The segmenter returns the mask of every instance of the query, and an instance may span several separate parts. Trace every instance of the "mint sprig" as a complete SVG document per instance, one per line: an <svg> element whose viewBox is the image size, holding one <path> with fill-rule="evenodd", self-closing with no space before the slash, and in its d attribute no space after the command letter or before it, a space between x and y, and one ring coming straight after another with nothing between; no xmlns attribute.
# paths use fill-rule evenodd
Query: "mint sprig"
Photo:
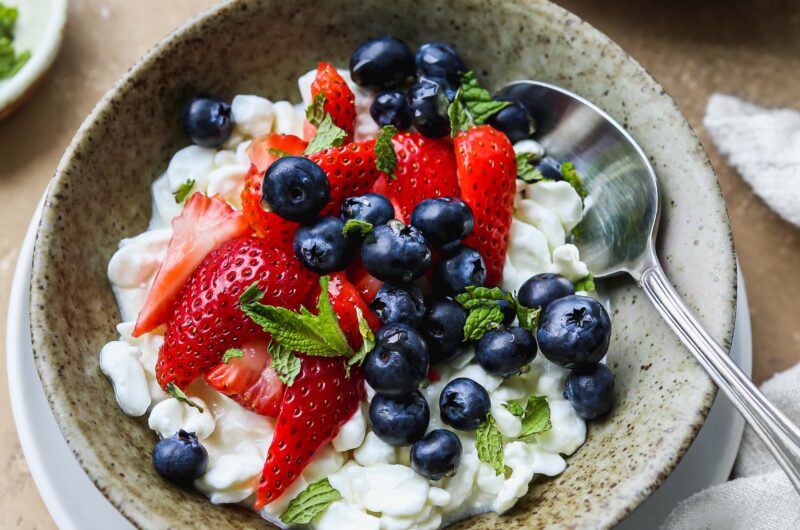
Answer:
<svg viewBox="0 0 800 530"><path fill-rule="evenodd" d="M504 301L512 304L516 303L512 294L504 292L499 288L468 286L465 292L456 296L456 300L469 312L464 327L464 341L479 340L488 331L501 328L504 316L499 303Z"/></svg>
<svg viewBox="0 0 800 530"><path fill-rule="evenodd" d="M575 282L574 287L576 291L594 292L596 289L596 287L593 274L590 272L587 276Z"/></svg>
<svg viewBox="0 0 800 530"><path fill-rule="evenodd" d="M241 349L231 348L226 351L222 359L222 363L227 364L233 358L240 358L244 357L244 353Z"/></svg>
<svg viewBox="0 0 800 530"><path fill-rule="evenodd" d="M505 101L495 101L489 92L479 84L473 71L469 71L462 75L461 84L452 103L448 109L448 117L450 118L452 134L465 130L472 125L479 125L485 123L487 119L512 103Z"/></svg>
<svg viewBox="0 0 800 530"><path fill-rule="evenodd" d="M535 158L532 153L518 153L516 156L517 178L518 178L528 183L538 182L544 179L544 177L540 170L535 167L531 162Z"/></svg>
<svg viewBox="0 0 800 530"><path fill-rule="evenodd" d="M492 414L488 413L486 419L478 428L476 432L476 448L479 460L489 464L495 471L498 476L506 471L503 462L503 445L502 436L497 427L496 422Z"/></svg>
<svg viewBox="0 0 800 530"><path fill-rule="evenodd" d="M205 410L193 401L173 382L168 382L165 389L168 394L179 401L185 403L190 406L195 408L201 412L201 414Z"/></svg>
<svg viewBox="0 0 800 530"><path fill-rule="evenodd" d="M571 185L582 199L586 199L587 193L583 185L582 179L575 168L573 162L566 162L561 165L561 172L564 179L567 182Z"/></svg>
<svg viewBox="0 0 800 530"><path fill-rule="evenodd" d="M286 386L291 386L301 369L301 361L292 351L276 342L271 342L268 346L268 350L270 354L272 363L272 368L275 370L278 377Z"/></svg>
<svg viewBox="0 0 800 530"><path fill-rule="evenodd" d="M181 184L178 188L174 193L176 203L180 204L184 202L191 192L197 182L193 179L189 179Z"/></svg>
<svg viewBox="0 0 800 530"><path fill-rule="evenodd" d="M290 502L286 510L280 515L280 519L283 523L290 524L308 524L318 515L328 508L332 503L343 498L339 491L332 487L328 479L325 478L311 484L302 492Z"/></svg>
<svg viewBox="0 0 800 530"><path fill-rule="evenodd" d="M344 237L348 239L355 236L358 237L364 237L373 229L373 225L368 222L356 219L350 219L345 222L342 230Z"/></svg>
<svg viewBox="0 0 800 530"><path fill-rule="evenodd" d="M519 440L528 441L535 436L544 433L552 428L550 407L545 396L529 396L525 404L523 412L521 416L522 430L519 436Z"/></svg>
<svg viewBox="0 0 800 530"><path fill-rule="evenodd" d="M317 307L318 314L314 315L302 305L297 313L285 308L262 304L258 301L263 297L263 293L255 282L242 295L239 301L241 310L265 331L271 335L273 340L293 352L299 352L314 356L333 357L342 356L350 358L354 353L338 323L337 317L332 307L328 290L329 276L321 276L320 281L321 291Z"/></svg>
<svg viewBox="0 0 800 530"><path fill-rule="evenodd" d="M376 158L375 162L376 168L380 171L389 175L392 179L397 180L397 177L394 172L397 166L398 162L397 156L392 139L398 132L397 128L392 125L387 125L382 128L377 137L374 146L374 153Z"/></svg>
<svg viewBox="0 0 800 530"><path fill-rule="evenodd" d="M532 333L535 333L542 312L541 307L533 308L529 308L522 305L517 301L516 304L516 311L517 313L519 326Z"/></svg>
<svg viewBox="0 0 800 530"><path fill-rule="evenodd" d="M31 54L29 50L17 54L13 46L14 34L14 30L18 15L18 11L16 7L6 7L0 3L0 80L13 77L27 63L31 56Z"/></svg>
<svg viewBox="0 0 800 530"><path fill-rule="evenodd" d="M314 96L311 104L306 108L306 118L310 124L311 124L315 127L319 127L323 120L326 114L324 107L326 100L324 93L319 93Z"/></svg>
<svg viewBox="0 0 800 530"><path fill-rule="evenodd" d="M360 365L363 361L368 353L375 347L375 337L373 332L362 312L360 308L356 306L355 311L357 316L359 332L362 338L362 346L348 361L346 368L346 374L349 378L350 368L355 365Z"/></svg>
<svg viewBox="0 0 800 530"><path fill-rule="evenodd" d="M317 128L317 132L303 153L307 155L315 153L331 147L337 147L342 145L347 135L344 130L338 127L334 124L330 114L326 113L324 117Z"/></svg>
<svg viewBox="0 0 800 530"><path fill-rule="evenodd" d="M290 153L277 148L271 147L268 149L268 153L273 156L277 157L279 159L288 156L292 156L292 154Z"/></svg>

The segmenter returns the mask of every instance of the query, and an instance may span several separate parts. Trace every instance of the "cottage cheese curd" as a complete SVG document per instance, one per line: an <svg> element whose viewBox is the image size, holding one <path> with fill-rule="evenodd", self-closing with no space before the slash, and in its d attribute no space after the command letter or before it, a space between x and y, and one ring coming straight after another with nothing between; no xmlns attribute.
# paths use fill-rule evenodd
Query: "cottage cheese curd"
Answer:
<svg viewBox="0 0 800 530"><path fill-rule="evenodd" d="M537 475L556 476L567 467L562 455L573 454L585 440L586 425L562 396L567 371L538 355L527 373L504 379L488 374L471 361L471 350L441 369L442 379L422 390L431 410L430 430L442 427L437 400L445 384L456 377L469 377L485 387L491 396L491 412L505 441L504 462L512 471L505 477L477 458L474 433L455 431L463 443L463 458L456 475L437 481L426 480L410 469L408 448L391 448L370 431L364 402L331 443L321 450L295 483L280 498L261 509L261 515L275 523L290 501L310 484L326 476L343 497L312 521L316 530L379 530L437 529L444 523L489 510L503 513L527 492L530 481ZM130 333L163 258L171 235L170 221L183 210L172 195L188 178L195 181L194 191L220 195L234 207L240 207L239 197L249 165L246 149L252 137L270 132L300 134L314 71L299 78L302 106L252 95L235 96L231 106L236 129L230 141L220 150L189 146L175 153L165 173L152 184L153 214L147 232L122 240L108 267L108 276L115 293L123 322L117 327L120 338L105 345L100 353L100 368L112 382L119 406L129 416L148 416L148 426L160 436L170 436L180 429L195 433L209 453L208 469L194 485L215 504L252 502L275 425L273 419L257 415L209 387L201 378L187 388L185 393L202 408L203 412L166 395L155 380L155 364L163 336L154 331L134 340ZM566 181L519 184L502 287L514 291L533 274L556 271L574 282L588 273L575 246L567 243L567 236L582 217L582 201ZM503 404L532 395L546 395L550 404L552 428L529 443L514 441L521 431L520 419L507 411ZM375 136L379 129L368 114L372 95L351 83L348 71L340 71L356 95L357 116L356 139ZM519 151L544 152L536 142L525 140L514 147ZM375 393L367 388L368 402Z"/></svg>

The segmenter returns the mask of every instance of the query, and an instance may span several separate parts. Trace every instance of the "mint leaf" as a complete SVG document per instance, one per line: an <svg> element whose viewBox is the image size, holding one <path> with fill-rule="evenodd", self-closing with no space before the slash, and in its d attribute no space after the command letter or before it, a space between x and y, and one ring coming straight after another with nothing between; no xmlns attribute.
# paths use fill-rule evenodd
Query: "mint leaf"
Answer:
<svg viewBox="0 0 800 530"><path fill-rule="evenodd" d="M188 405L197 409L202 413L204 409L191 400L181 389L174 384L174 382L168 382L165 388L168 394L179 401L186 403Z"/></svg>
<svg viewBox="0 0 800 530"><path fill-rule="evenodd" d="M489 92L479 84L473 71L468 71L462 75L461 85L458 90L453 102L448 109L453 135L458 131L465 130L470 125L477 125L485 123L487 119L512 103L505 101L495 101Z"/></svg>
<svg viewBox="0 0 800 530"><path fill-rule="evenodd" d="M354 219L348 219L346 222L342 230L344 237L348 239L355 235L359 237L364 237L373 229L373 225L370 223L365 221Z"/></svg>
<svg viewBox="0 0 800 530"><path fill-rule="evenodd" d="M454 138L458 131L463 131L468 129L470 125L473 125L472 117L469 115L466 108L459 97L460 88L453 101L448 108L448 117L450 122L451 134Z"/></svg>
<svg viewBox="0 0 800 530"><path fill-rule="evenodd" d="M7 7L1 4L0 5L0 38L4 38L12 40L14 35L14 28L18 15L18 9L15 7Z"/></svg>
<svg viewBox="0 0 800 530"><path fill-rule="evenodd" d="M312 154L328 148L341 146L347 135L344 130L341 129L334 124L330 115L326 113L318 128L316 133L304 152L304 154Z"/></svg>
<svg viewBox="0 0 800 530"><path fill-rule="evenodd" d="M240 296L239 300L239 304L243 306L257 302L264 296L264 292L260 289L257 282L253 282Z"/></svg>
<svg viewBox="0 0 800 530"><path fill-rule="evenodd" d="M306 110L306 119L315 127L319 127L323 120L326 114L324 107L326 100L324 93L320 93L315 95L312 102Z"/></svg>
<svg viewBox="0 0 800 530"><path fill-rule="evenodd" d="M283 523L290 524L308 524L319 514L326 510L330 504L343 498L338 491L332 487L328 479L325 478L311 484L302 492L290 502L286 510L281 514L280 518Z"/></svg>
<svg viewBox="0 0 800 530"><path fill-rule="evenodd" d="M277 157L279 159L288 156L292 156L292 154L288 152L279 149L277 148L271 147L268 149L268 153L273 156Z"/></svg>
<svg viewBox="0 0 800 530"><path fill-rule="evenodd" d="M574 285L576 292L581 291L592 292L596 290L596 287L593 274L590 272L587 276L577 281Z"/></svg>
<svg viewBox="0 0 800 530"><path fill-rule="evenodd" d="M564 179L567 182L571 185L582 199L586 198L587 193L583 185L581 177L575 169L573 162L566 162L561 165L561 172Z"/></svg>
<svg viewBox="0 0 800 530"><path fill-rule="evenodd" d="M516 304L516 308L519 324L519 326L534 334L538 325L539 319L542 311L541 307L531 308L526 307L517 302Z"/></svg>
<svg viewBox="0 0 800 530"><path fill-rule="evenodd" d="M279 343L271 341L268 346L268 350L270 354L272 363L272 367L276 372L279 379L287 386L291 386L299 373L301 368L301 361L291 350L280 345Z"/></svg>
<svg viewBox="0 0 800 530"><path fill-rule="evenodd" d="M240 297L241 310L266 331L271 334L273 340L293 352L300 352L314 356L335 357L340 356L351 357L354 353L338 323L338 319L332 307L328 290L329 275L320 277L321 292L317 308L319 313L315 315L302 305L298 313L285 308L262 304L254 300L260 299L263 295L258 288L251 285Z"/></svg>
<svg viewBox="0 0 800 530"><path fill-rule="evenodd" d="M520 417L524 415L525 411L519 403L515 402L509 402L504 405L507 410L514 416Z"/></svg>
<svg viewBox="0 0 800 530"><path fill-rule="evenodd" d="M516 155L517 177L528 183L538 182L544 179L543 174L535 167L531 163L532 158L533 158L531 153L518 153Z"/></svg>
<svg viewBox="0 0 800 530"><path fill-rule="evenodd" d="M375 347L375 337L372 330L359 307L355 308L358 321L359 332L362 337L362 345L358 352L349 359L346 368L346 374L349 378L349 371L351 366L356 365L360 365L363 361L368 353Z"/></svg>
<svg viewBox="0 0 800 530"><path fill-rule="evenodd" d="M489 330L501 328L504 316L499 302L515 303L513 296L496 287L492 288L469 286L464 293L457 295L456 299L469 313L464 326L464 340L478 340Z"/></svg>
<svg viewBox="0 0 800 530"><path fill-rule="evenodd" d="M196 183L194 179L189 179L181 184L178 188L174 193L176 203L180 204L184 202L191 192L194 187Z"/></svg>
<svg viewBox="0 0 800 530"><path fill-rule="evenodd" d="M530 396L527 400L521 422L522 428L519 438L523 440L529 439L534 436L550 430L552 427L550 415L550 409L545 396Z"/></svg>
<svg viewBox="0 0 800 530"><path fill-rule="evenodd" d="M492 466L497 475L504 474L503 453L503 446L502 437L498 429L494 418L491 413L488 413L486 419L478 428L476 432L476 447L478 456L480 460Z"/></svg>
<svg viewBox="0 0 800 530"><path fill-rule="evenodd" d="M225 365L229 363L230 359L235 358L240 358L244 357L244 353L240 349L232 348L227 350L223 356L222 361Z"/></svg>
<svg viewBox="0 0 800 530"><path fill-rule="evenodd" d="M467 286L464 292L456 296L456 300L463 305L465 309L469 310L484 304L497 305L496 303L500 301L506 301L513 302L513 297L497 287L492 288L475 286Z"/></svg>
<svg viewBox="0 0 800 530"><path fill-rule="evenodd" d="M386 125L381 130L376 139L374 147L374 151L376 159L375 164L378 170L387 174L393 179L398 180L394 172L398 162L396 153L392 139L398 132L397 128L392 125Z"/></svg>
<svg viewBox="0 0 800 530"><path fill-rule="evenodd" d="M13 47L14 29L17 20L18 12L17 8L13 7L7 7L0 4L0 80L13 77L27 62L30 58L30 51L24 51L18 55Z"/></svg>

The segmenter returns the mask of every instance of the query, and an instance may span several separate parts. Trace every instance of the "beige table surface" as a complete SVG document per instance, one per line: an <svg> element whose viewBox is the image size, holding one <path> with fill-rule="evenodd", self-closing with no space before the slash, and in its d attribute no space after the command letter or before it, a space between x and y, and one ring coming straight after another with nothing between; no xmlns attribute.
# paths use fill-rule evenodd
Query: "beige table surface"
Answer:
<svg viewBox="0 0 800 530"><path fill-rule="evenodd" d="M716 91L733 93L765 105L800 106L800 2L759 0L652 0L648 1L560 0L563 4L598 27L626 48L665 86L699 133L717 171L733 224L735 242L749 292L754 340L754 377L758 382L800 360L800 230L780 220L751 191L715 150L702 126L702 114L709 95ZM0 124L0 335L4 335L10 280L21 240L36 203L72 135L97 100L128 67L159 38L214 0L70 0L69 21L62 54L38 93L12 117ZM0 377L0 520L0 528L54 528L54 524L47 513L26 468L12 420L5 376Z"/></svg>

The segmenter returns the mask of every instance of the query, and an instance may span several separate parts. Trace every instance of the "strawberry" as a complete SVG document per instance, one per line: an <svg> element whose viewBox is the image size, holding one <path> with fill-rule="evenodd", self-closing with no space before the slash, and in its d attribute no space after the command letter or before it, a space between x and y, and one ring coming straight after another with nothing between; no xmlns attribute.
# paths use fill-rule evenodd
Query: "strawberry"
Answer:
<svg viewBox="0 0 800 530"><path fill-rule="evenodd" d="M460 192L456 172L456 163L452 146L448 140L428 138L418 133L399 133L392 139L398 159L398 164L395 170L397 181L385 174L375 182L372 191L386 195L395 206L395 217L407 223L415 206L424 199L443 196L459 196Z"/></svg>
<svg viewBox="0 0 800 530"><path fill-rule="evenodd" d="M462 192L461 197L472 209L474 217L474 227L472 232L463 240L463 244L477 250L484 259L487 270L486 286L496 286L501 280L508 243L516 185L516 167L515 156L512 145L505 134L488 125L470 126L467 130L457 132L454 140L459 184Z"/></svg>
<svg viewBox="0 0 800 530"><path fill-rule="evenodd" d="M284 386L272 366L270 357L267 351L267 340L262 336L246 343L241 346L243 357L234 357L213 367L205 377L210 386L238 402L244 407L264 416L277 417L284 390Z"/></svg>
<svg viewBox="0 0 800 530"><path fill-rule="evenodd" d="M343 358L301 356L301 370L293 384L286 389L273 438L268 451L257 493L256 510L279 498L283 493L300 475L305 467L318 451L334 438L343 424L348 421L357 409L364 394L363 375L359 366L352 367L349 378L345 376L345 362Z"/></svg>
<svg viewBox="0 0 800 530"><path fill-rule="evenodd" d="M210 252L225 242L245 234L249 228L241 212L233 209L222 199L215 197L208 197L201 193L195 193L188 200L182 213L171 221L173 234L167 248L166 256L157 274L143 306L139 313L133 334L136 338L166 322L184 284L196 268Z"/></svg>
<svg viewBox="0 0 800 530"><path fill-rule="evenodd" d="M248 236L227 242L206 257L194 272L184 286L168 320L164 342L160 350L156 367L156 377L162 388L171 382L182 389L220 363L224 353L230 348L239 348L249 341L263 335L263 330L238 308L238 298L246 288L256 281L265 293L263 300L266 304L294 309L299 308L317 277L305 268L290 254L273 247L269 240Z"/></svg>
<svg viewBox="0 0 800 530"><path fill-rule="evenodd" d="M312 99L321 94L325 95L324 111L329 114L334 124L346 132L345 144L352 140L356 120L355 97L345 81L332 64L325 62L319 62L316 77L311 86L311 93ZM310 133L316 130L309 124L304 127L304 137L309 138L314 136Z"/></svg>
<svg viewBox="0 0 800 530"><path fill-rule="evenodd" d="M247 150L248 155L252 164L255 164L258 170L262 175L266 170L278 157L274 150L298 156L304 152L308 144L307 142L297 136L285 134L271 133L260 137L254 138Z"/></svg>
<svg viewBox="0 0 800 530"><path fill-rule="evenodd" d="M340 327L347 337L350 345L357 352L361 347L363 339L359 331L358 320L355 308L359 308L373 331L377 331L380 326L380 322L356 289L342 272L331 273L328 288L328 293ZM305 306L313 308L317 307L317 303L320 295L320 288L318 284L310 293Z"/></svg>
<svg viewBox="0 0 800 530"><path fill-rule="evenodd" d="M366 193L382 173L376 168L374 150L375 140L368 140L360 142L354 142L338 147L332 147L307 156L324 170L328 177L330 185L330 199L328 205L322 210L321 215L333 215L338 216L341 208L342 201L346 198Z"/></svg>
<svg viewBox="0 0 800 530"><path fill-rule="evenodd" d="M363 300L370 304L374 299L383 282L368 273L361 263L360 256L356 256L352 264L347 268L346 273L348 279L353 285Z"/></svg>

